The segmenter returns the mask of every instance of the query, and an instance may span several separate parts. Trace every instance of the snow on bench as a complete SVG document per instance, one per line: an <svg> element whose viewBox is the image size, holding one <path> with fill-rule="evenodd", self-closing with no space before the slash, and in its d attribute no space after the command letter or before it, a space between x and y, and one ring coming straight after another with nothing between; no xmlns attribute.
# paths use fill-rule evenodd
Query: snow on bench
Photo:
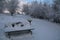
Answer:
<svg viewBox="0 0 60 40"><path fill-rule="evenodd" d="M28 30L32 30L33 29L30 25L30 24L27 20L23 19L17 19L19 18L15 19L17 18L13 19L13 21L6 22L8 23L4 25L6 26L5 27L4 31L7 32L20 31Z"/></svg>

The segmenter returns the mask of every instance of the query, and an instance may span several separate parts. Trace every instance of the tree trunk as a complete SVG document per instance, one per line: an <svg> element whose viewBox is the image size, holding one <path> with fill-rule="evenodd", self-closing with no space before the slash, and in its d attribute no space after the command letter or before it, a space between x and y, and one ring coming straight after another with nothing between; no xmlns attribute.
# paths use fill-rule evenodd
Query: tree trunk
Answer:
<svg viewBox="0 0 60 40"><path fill-rule="evenodd" d="M14 12L11 12L11 16L13 16Z"/></svg>
<svg viewBox="0 0 60 40"><path fill-rule="evenodd" d="M3 13L2 9L1 11L0 9L0 13Z"/></svg>

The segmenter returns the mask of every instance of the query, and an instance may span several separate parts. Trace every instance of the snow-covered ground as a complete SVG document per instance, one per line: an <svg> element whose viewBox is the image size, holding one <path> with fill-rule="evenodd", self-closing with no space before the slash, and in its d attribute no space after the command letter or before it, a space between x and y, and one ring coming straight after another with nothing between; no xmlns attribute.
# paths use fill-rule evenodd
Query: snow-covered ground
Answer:
<svg viewBox="0 0 60 40"><path fill-rule="evenodd" d="M34 37L34 40L60 40L60 25L58 24L52 23L44 20L34 19L32 23L32 26L36 27L35 28L35 30L33 31L34 35L33 33Z"/></svg>
<svg viewBox="0 0 60 40"><path fill-rule="evenodd" d="M42 19L35 19L34 18L32 19L32 24L31 24L31 27L34 27L34 30L32 30L33 33L32 35L30 33L26 33L27 34L19 35L19 36L11 36L11 39L13 39L13 40L60 40L60 25L55 23L52 23L45 20L42 20ZM7 16L2 14L0 15L0 40L11 40L5 37L4 30L3 29L4 29L4 24L5 24L5 22L8 22L6 20L9 20L9 19L12 18L12 16L10 16L10 18L9 18L9 16ZM23 19L30 19L30 17L29 16L21 15L20 16L13 16L13 17L17 17L18 18L19 17L19 18L23 18ZM12 21L13 21L13 20ZM5 22L4 21L5 21Z"/></svg>

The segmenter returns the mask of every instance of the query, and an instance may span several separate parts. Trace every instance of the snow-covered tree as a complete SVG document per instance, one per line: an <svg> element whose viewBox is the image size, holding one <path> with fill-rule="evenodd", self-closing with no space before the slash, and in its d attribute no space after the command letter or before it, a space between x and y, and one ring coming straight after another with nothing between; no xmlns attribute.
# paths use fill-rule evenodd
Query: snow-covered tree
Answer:
<svg viewBox="0 0 60 40"><path fill-rule="evenodd" d="M3 11L6 7L6 0L0 0L0 13L4 12Z"/></svg>
<svg viewBox="0 0 60 40"><path fill-rule="evenodd" d="M25 12L26 15L30 14L29 13L29 9L28 4L24 4L23 7L22 11Z"/></svg>
<svg viewBox="0 0 60 40"><path fill-rule="evenodd" d="M60 0L55 0L54 3L53 8L55 13L55 17L54 21L57 22L59 22L60 24Z"/></svg>
<svg viewBox="0 0 60 40"><path fill-rule="evenodd" d="M19 4L18 0L11 0L8 4L8 9L10 12L12 16L13 16L13 15L16 11L18 7L18 2Z"/></svg>
<svg viewBox="0 0 60 40"><path fill-rule="evenodd" d="M37 1L33 1L35 2L31 2L33 3L29 6L31 6L30 10L30 14L35 17L47 19L45 18L52 18L52 17L54 14L51 6L45 3L43 4L40 2L39 4Z"/></svg>
<svg viewBox="0 0 60 40"><path fill-rule="evenodd" d="M55 15L53 10L52 7L53 6L51 6L46 3L43 4L41 1L40 3L36 1L33 1L30 5L26 6L28 5L23 6L23 8L25 12L26 13L27 13L32 16L36 18L49 19L47 20L54 19Z"/></svg>

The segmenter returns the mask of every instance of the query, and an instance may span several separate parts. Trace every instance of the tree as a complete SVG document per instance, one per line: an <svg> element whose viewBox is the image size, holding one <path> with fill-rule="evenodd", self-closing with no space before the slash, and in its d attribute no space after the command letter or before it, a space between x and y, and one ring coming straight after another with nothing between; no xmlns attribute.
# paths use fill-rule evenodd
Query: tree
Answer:
<svg viewBox="0 0 60 40"><path fill-rule="evenodd" d="M44 19L48 19L48 20L53 18L54 14L52 7L46 3L43 4L42 2L38 3L40 2L34 1L29 5L27 5L27 4L23 6L23 10L26 14L27 13L33 17L38 18Z"/></svg>
<svg viewBox="0 0 60 40"><path fill-rule="evenodd" d="M23 7L22 11L26 14L28 15L29 13L29 9L28 4L24 4Z"/></svg>
<svg viewBox="0 0 60 40"><path fill-rule="evenodd" d="M55 0L54 3L53 7L55 14L54 22L55 20L55 22L59 22L60 24L60 0Z"/></svg>
<svg viewBox="0 0 60 40"><path fill-rule="evenodd" d="M39 7L41 7L37 1L33 1L30 6L31 6L30 9L30 15L34 17L39 18L41 12L41 8Z"/></svg>
<svg viewBox="0 0 60 40"><path fill-rule="evenodd" d="M46 6L40 2L39 4L37 1L33 1L35 2L32 2L31 7L31 15L34 17L40 18L45 19L43 18L47 15L45 15L47 12L48 11L44 9L47 9L47 6ZM46 5L47 5L47 4L46 3Z"/></svg>
<svg viewBox="0 0 60 40"><path fill-rule="evenodd" d="M19 4L18 0L11 0L8 5L8 10L10 11L11 15L12 17L13 15L16 11L18 7L18 2Z"/></svg>
<svg viewBox="0 0 60 40"><path fill-rule="evenodd" d="M60 0L55 0L54 2L53 9L57 12L59 10L60 4Z"/></svg>
<svg viewBox="0 0 60 40"><path fill-rule="evenodd" d="M1 14L6 6L6 0L0 0L0 12Z"/></svg>

